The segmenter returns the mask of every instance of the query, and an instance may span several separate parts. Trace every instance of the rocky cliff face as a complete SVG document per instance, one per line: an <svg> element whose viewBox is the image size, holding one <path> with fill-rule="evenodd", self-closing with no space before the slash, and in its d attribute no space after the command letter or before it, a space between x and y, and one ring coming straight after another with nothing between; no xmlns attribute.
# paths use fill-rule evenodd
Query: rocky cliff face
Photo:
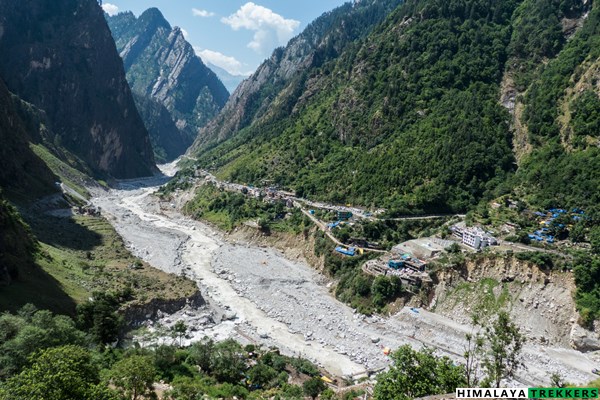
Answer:
<svg viewBox="0 0 600 400"><path fill-rule="evenodd" d="M267 114L273 105L285 101L293 107L302 93L295 89L299 81L304 81L311 70L315 70L328 61L335 58L349 45L355 40L368 34L374 26L382 22L386 15L402 2L401 0L377 0L348 3L330 12L326 13L313 22L299 35L291 40L286 47L276 49L270 58L260 65L253 75L241 83L232 95L221 113L201 131L192 148L193 151L200 150L210 143L221 141L232 136L241 129L259 120Z"/></svg>
<svg viewBox="0 0 600 400"><path fill-rule="evenodd" d="M10 91L44 111L54 137L50 139L58 145L65 148L83 160L95 174L120 178L128 178L149 175L156 171L148 134L138 113L125 77L123 67L98 2L93 0L66 0L59 2L35 0L26 3L7 0L0 0L0 55L0 75Z"/></svg>
<svg viewBox="0 0 600 400"><path fill-rule="evenodd" d="M572 344L571 331L577 325L578 315L573 297L575 285L572 275L568 273L544 270L531 263L522 261L512 257L498 258L482 257L466 261L460 268L438 271L435 276L436 283L433 288L429 307L437 313L443 315L461 323L469 324L474 314L485 320L501 309L506 310L530 340L545 344L579 347Z"/></svg>
<svg viewBox="0 0 600 400"><path fill-rule="evenodd" d="M196 136L198 128L203 126L220 111L230 95L214 72L207 68L196 55L192 47L185 39L179 27L172 28L156 7L143 12L138 19L131 13L122 13L107 19L125 67L128 81L134 93L140 97L153 100L164 106L169 113L174 124L184 135L173 136L172 129L164 130L152 123L152 119L156 119L158 114L151 112L143 112L143 117L156 145L168 141L172 143L178 142L178 146L158 149L164 150L168 159L172 159L183 153L179 148L187 148Z"/></svg>
<svg viewBox="0 0 600 400"><path fill-rule="evenodd" d="M0 186L10 197L19 199L24 198L32 199L56 191L54 183L56 178L46 165L36 156L29 146L30 142L38 139L36 130L30 128L21 116L19 111L26 113L25 117L31 122L32 117L25 109L27 105L23 104L20 99L10 93L2 81L0 80L0 127L0 182Z"/></svg>

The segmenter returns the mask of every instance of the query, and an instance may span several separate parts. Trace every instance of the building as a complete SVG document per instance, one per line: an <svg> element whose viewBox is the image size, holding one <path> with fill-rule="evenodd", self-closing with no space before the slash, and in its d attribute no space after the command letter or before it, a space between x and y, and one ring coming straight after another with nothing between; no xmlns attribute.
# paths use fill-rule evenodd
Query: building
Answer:
<svg viewBox="0 0 600 400"><path fill-rule="evenodd" d="M474 227L466 228L460 230L460 235L462 238L462 243L466 245L475 249L481 249L490 246L498 244L496 238L491 236L481 229ZM458 234L459 229L455 229L455 234Z"/></svg>
<svg viewBox="0 0 600 400"><path fill-rule="evenodd" d="M415 239L404 242L394 246L392 249L392 253L399 256L409 254L417 258L424 260L429 260L438 256L444 251L444 247L435 242L432 238L424 238L420 239Z"/></svg>

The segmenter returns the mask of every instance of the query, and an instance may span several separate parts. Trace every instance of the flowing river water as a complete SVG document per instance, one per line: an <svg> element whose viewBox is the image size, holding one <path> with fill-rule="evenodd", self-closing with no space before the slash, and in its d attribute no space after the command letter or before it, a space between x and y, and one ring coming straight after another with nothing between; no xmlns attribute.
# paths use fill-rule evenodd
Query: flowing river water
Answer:
<svg viewBox="0 0 600 400"><path fill-rule="evenodd" d="M184 275L196 281L208 303L228 317L218 319L219 325L208 330L198 329L192 340L201 339L205 334L218 338L231 337L241 341L279 347L284 354L303 356L323 367L333 375L355 377L387 367L390 359L382 353L384 347L395 348L406 343L418 349L424 345L435 348L439 355L446 355L460 362L465 346L465 335L471 328L425 310L404 309L392 317L364 317L335 299L329 292L326 279L302 261L286 259L279 251L250 244L232 242L221 233L200 222L192 220L178 213L173 206L163 207L153 193L169 179L165 176L119 183L119 188L104 192L96 191L93 203L101 208L135 255L166 272ZM586 355L572 350L529 344L524 349L525 368L518 375L518 383L531 385L549 382L550 374L557 372L568 382L583 384L595 378L590 371L596 364ZM173 164L162 169L168 175L173 174Z"/></svg>

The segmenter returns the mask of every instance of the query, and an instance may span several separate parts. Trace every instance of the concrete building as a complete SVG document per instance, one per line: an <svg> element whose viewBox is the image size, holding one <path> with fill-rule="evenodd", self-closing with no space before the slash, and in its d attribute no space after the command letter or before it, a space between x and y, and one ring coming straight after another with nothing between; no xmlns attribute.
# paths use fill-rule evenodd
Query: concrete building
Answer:
<svg viewBox="0 0 600 400"><path fill-rule="evenodd" d="M468 228L454 227L453 231L455 235L462 238L462 243L472 248L477 249L481 249L490 246L498 244L496 239L488 234L483 230L481 228L473 227Z"/></svg>
<svg viewBox="0 0 600 400"><path fill-rule="evenodd" d="M392 248L392 252L398 255L410 254L420 259L427 260L434 258L441 254L445 250L443 246L439 244L431 238L423 238L421 239L416 239L401 243Z"/></svg>

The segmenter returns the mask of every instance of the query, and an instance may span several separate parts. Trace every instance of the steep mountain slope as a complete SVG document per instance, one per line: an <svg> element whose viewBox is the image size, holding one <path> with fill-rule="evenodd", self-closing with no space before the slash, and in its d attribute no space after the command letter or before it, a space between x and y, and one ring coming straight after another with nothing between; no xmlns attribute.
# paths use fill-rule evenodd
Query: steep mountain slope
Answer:
<svg viewBox="0 0 600 400"><path fill-rule="evenodd" d="M202 154L200 160L203 165L217 164L228 178L252 182L267 178L278 184L292 187L302 195L322 198L332 201L382 205L404 211L422 210L433 211L463 210L494 185L489 181L500 180L512 169L513 160L507 123L508 116L496 100L510 36L510 19L517 2L465 1L411 1L402 5L365 39L356 42L335 58L297 79L294 87L280 93L269 112L240 131L236 137ZM227 130L222 128L216 133L225 137Z"/></svg>
<svg viewBox="0 0 600 400"><path fill-rule="evenodd" d="M24 266L33 265L34 261L33 253L37 245L37 242L31 233L29 227L23 222L16 209L5 200L0 191L0 286L5 285L18 278L19 272Z"/></svg>
<svg viewBox="0 0 600 400"><path fill-rule="evenodd" d="M291 40L285 48L276 49L271 57L261 65L253 75L242 83L231 96L222 112L201 131L192 149L195 152L234 135L241 129L250 125L271 113L271 108L283 102L282 96L287 97L282 112L289 113L298 97L302 94L304 82L311 72L337 56L357 39L365 36L393 10L403 0L369 0L352 3L348 3L330 12L324 14L312 23L299 35Z"/></svg>
<svg viewBox="0 0 600 400"><path fill-rule="evenodd" d="M126 80L121 61L97 1L91 0L68 0L57 3L36 0L26 3L2 0L0 4L0 53L8 56L0 57L0 75L10 90L26 101L45 111L52 130L56 134L55 141L84 160L95 173L125 178L149 175L155 171L154 159L146 130L138 114Z"/></svg>
<svg viewBox="0 0 600 400"><path fill-rule="evenodd" d="M6 285L17 279L20 271L25 266L33 265L33 254L37 246L37 242L15 208L4 198L5 194L17 200L31 199L58 191L54 184L56 177L29 147L31 132L21 118L19 111L20 100L10 93L0 79L0 144L0 210L0 286Z"/></svg>
<svg viewBox="0 0 600 400"><path fill-rule="evenodd" d="M54 184L56 177L28 146L30 142L39 138L32 137L37 133L28 127L19 114L20 99L10 93L2 81L0 80L0 127L0 178L0 186L10 197L21 199L27 198L31 199L51 193L57 190ZM32 114L24 116L31 121Z"/></svg>
<svg viewBox="0 0 600 400"><path fill-rule="evenodd" d="M152 98L134 92L134 97L137 108L149 133L150 139L157 162L165 162L173 160L185 152L192 142L189 132L184 129L179 129L173 120L171 115L164 105Z"/></svg>
<svg viewBox="0 0 600 400"><path fill-rule="evenodd" d="M588 93L596 88L598 35L594 19L597 3L582 27L569 41L592 2L545 0L541 6L538 1L507 0L500 2L488 0L411 0L400 6L366 38L355 41L337 55L309 70L274 68L296 47L293 40L285 50L280 50L235 92L221 114L205 129L194 146L202 167L215 167L222 178L252 183L268 182L295 189L300 195L337 202L384 206L398 212L465 211L484 198L492 198L512 190L516 184L518 194L529 194L532 201L574 206L592 203L598 192L597 151L596 111L598 98ZM501 104L500 84L506 80L505 71L510 71L520 93L525 93L524 132L529 132L534 152L517 165L513 149L513 133L508 112ZM561 104L568 104L575 125L559 134ZM588 95L566 90L585 77ZM278 84L283 71L289 71L288 84ZM565 137L580 137L573 146ZM550 167L545 159L555 159L556 167ZM302 57L292 57L296 65ZM557 191L558 184L569 181ZM256 84L261 90L250 90ZM583 143L585 150L576 150Z"/></svg>
<svg viewBox="0 0 600 400"><path fill-rule="evenodd" d="M586 17L582 27L565 45L555 58L550 60L531 83L524 98L523 124L527 127L528 139L533 146L532 152L522 160L517 176L517 190L528 197L531 202L546 206L560 205L574 207L583 207L589 210L598 208L600 199L600 3L585 2L588 7L583 9Z"/></svg>
<svg viewBox="0 0 600 400"><path fill-rule="evenodd" d="M138 100L138 107L143 108L150 99L164 106L169 112L174 125L184 134L174 135L172 127L166 128L166 120L160 115L161 109L147 110L142 113L159 154L163 150L166 159L172 159L183 153L196 136L198 129L219 112L227 100L229 95L226 89L217 77L196 55L192 47L185 39L180 29L171 27L157 8L149 8L137 18L130 12L106 17L125 67L128 81ZM158 117L165 122L158 125L154 122ZM176 145L163 147L166 141Z"/></svg>

